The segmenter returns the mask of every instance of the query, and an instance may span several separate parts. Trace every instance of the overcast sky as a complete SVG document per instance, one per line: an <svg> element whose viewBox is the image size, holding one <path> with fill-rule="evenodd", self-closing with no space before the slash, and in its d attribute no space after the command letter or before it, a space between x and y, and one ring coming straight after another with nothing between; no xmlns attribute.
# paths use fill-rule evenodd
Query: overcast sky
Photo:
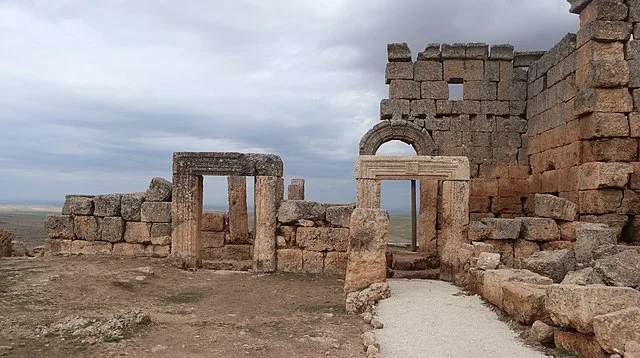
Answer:
<svg viewBox="0 0 640 358"><path fill-rule="evenodd" d="M514 43L516 50L548 50L568 32L578 31L578 17L568 12L569 4L563 0L307 0L236 0L232 1L176 0L0 0L0 202L62 202L65 193L99 193L144 191L153 175L171 179L171 160L173 151L232 151L274 153L283 157L286 181L293 177L306 178L307 199L329 202L351 202L355 200L354 162L360 137L378 121L378 107L387 90L383 80L388 42L408 42L415 57L429 42L451 43L458 42ZM384 182L383 205L389 209L408 208L408 182L389 184ZM226 204L226 180L208 177L205 181L205 204ZM388 144L380 150L392 154L408 153L409 146Z"/></svg>

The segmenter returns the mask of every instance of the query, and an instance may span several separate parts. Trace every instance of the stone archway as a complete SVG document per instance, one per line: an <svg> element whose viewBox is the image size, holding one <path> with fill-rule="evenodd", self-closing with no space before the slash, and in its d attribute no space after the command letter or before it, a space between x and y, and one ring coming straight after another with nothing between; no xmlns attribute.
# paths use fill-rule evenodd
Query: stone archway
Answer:
<svg viewBox="0 0 640 358"><path fill-rule="evenodd" d="M399 140L412 146L418 155L433 155L435 151L435 144L428 132L412 122L404 120L385 120L376 125L365 134L360 141L359 150L359 155L375 155L379 147L383 144L392 140Z"/></svg>

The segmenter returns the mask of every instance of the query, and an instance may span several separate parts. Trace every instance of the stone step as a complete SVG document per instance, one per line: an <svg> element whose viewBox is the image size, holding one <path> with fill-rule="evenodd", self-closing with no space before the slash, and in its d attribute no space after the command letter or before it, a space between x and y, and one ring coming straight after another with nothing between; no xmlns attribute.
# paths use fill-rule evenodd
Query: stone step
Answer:
<svg viewBox="0 0 640 358"><path fill-rule="evenodd" d="M203 260L203 266L205 269L216 270L244 271L251 271L253 262L252 260L242 260L238 261L234 260Z"/></svg>
<svg viewBox="0 0 640 358"><path fill-rule="evenodd" d="M226 260L233 261L252 260L253 256L253 245L236 245L228 244L221 247L211 248L204 248L202 251L202 256L203 260L207 260L224 261Z"/></svg>
<svg viewBox="0 0 640 358"><path fill-rule="evenodd" d="M388 271L388 278L407 279L432 279L436 280L439 279L440 271L439 269L410 270L398 270L392 269Z"/></svg>
<svg viewBox="0 0 640 358"><path fill-rule="evenodd" d="M439 258L431 256L427 254L418 252L400 251L389 251L387 254L387 263L391 269L402 270L415 270L434 269L439 267Z"/></svg>

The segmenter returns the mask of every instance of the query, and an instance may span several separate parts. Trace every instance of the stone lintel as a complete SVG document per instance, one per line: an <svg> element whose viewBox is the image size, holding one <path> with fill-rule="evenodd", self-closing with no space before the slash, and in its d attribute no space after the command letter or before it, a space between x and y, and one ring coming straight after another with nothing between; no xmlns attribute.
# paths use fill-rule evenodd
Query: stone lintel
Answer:
<svg viewBox="0 0 640 358"><path fill-rule="evenodd" d="M455 181L468 181L470 177L469 161L467 157L418 156L383 156L361 155L356 159L356 179L393 180L422 179L435 179Z"/></svg>
<svg viewBox="0 0 640 358"><path fill-rule="evenodd" d="M242 153L229 152L174 152L173 157L173 175L203 175L226 176L272 176L281 177L283 174L283 162L279 156L272 154Z"/></svg>

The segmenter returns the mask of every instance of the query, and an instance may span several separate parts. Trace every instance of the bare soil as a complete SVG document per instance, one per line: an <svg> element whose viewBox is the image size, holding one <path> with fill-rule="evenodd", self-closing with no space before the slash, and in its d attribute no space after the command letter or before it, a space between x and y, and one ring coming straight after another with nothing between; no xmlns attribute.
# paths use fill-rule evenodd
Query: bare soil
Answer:
<svg viewBox="0 0 640 358"><path fill-rule="evenodd" d="M366 327L358 316L347 315L344 310L343 280L337 277L314 275L282 274L262 275L202 270L192 272L175 269L159 259L122 259L102 257L72 256L73 257L0 258L0 355L11 357L99 357L107 356L166 357L363 357L360 335ZM50 325L72 315L88 318L103 318L132 309L138 309L150 314L151 324L129 329L122 339L89 339L71 334L40 334L38 327ZM135 270L141 267L151 267L152 275Z"/></svg>

